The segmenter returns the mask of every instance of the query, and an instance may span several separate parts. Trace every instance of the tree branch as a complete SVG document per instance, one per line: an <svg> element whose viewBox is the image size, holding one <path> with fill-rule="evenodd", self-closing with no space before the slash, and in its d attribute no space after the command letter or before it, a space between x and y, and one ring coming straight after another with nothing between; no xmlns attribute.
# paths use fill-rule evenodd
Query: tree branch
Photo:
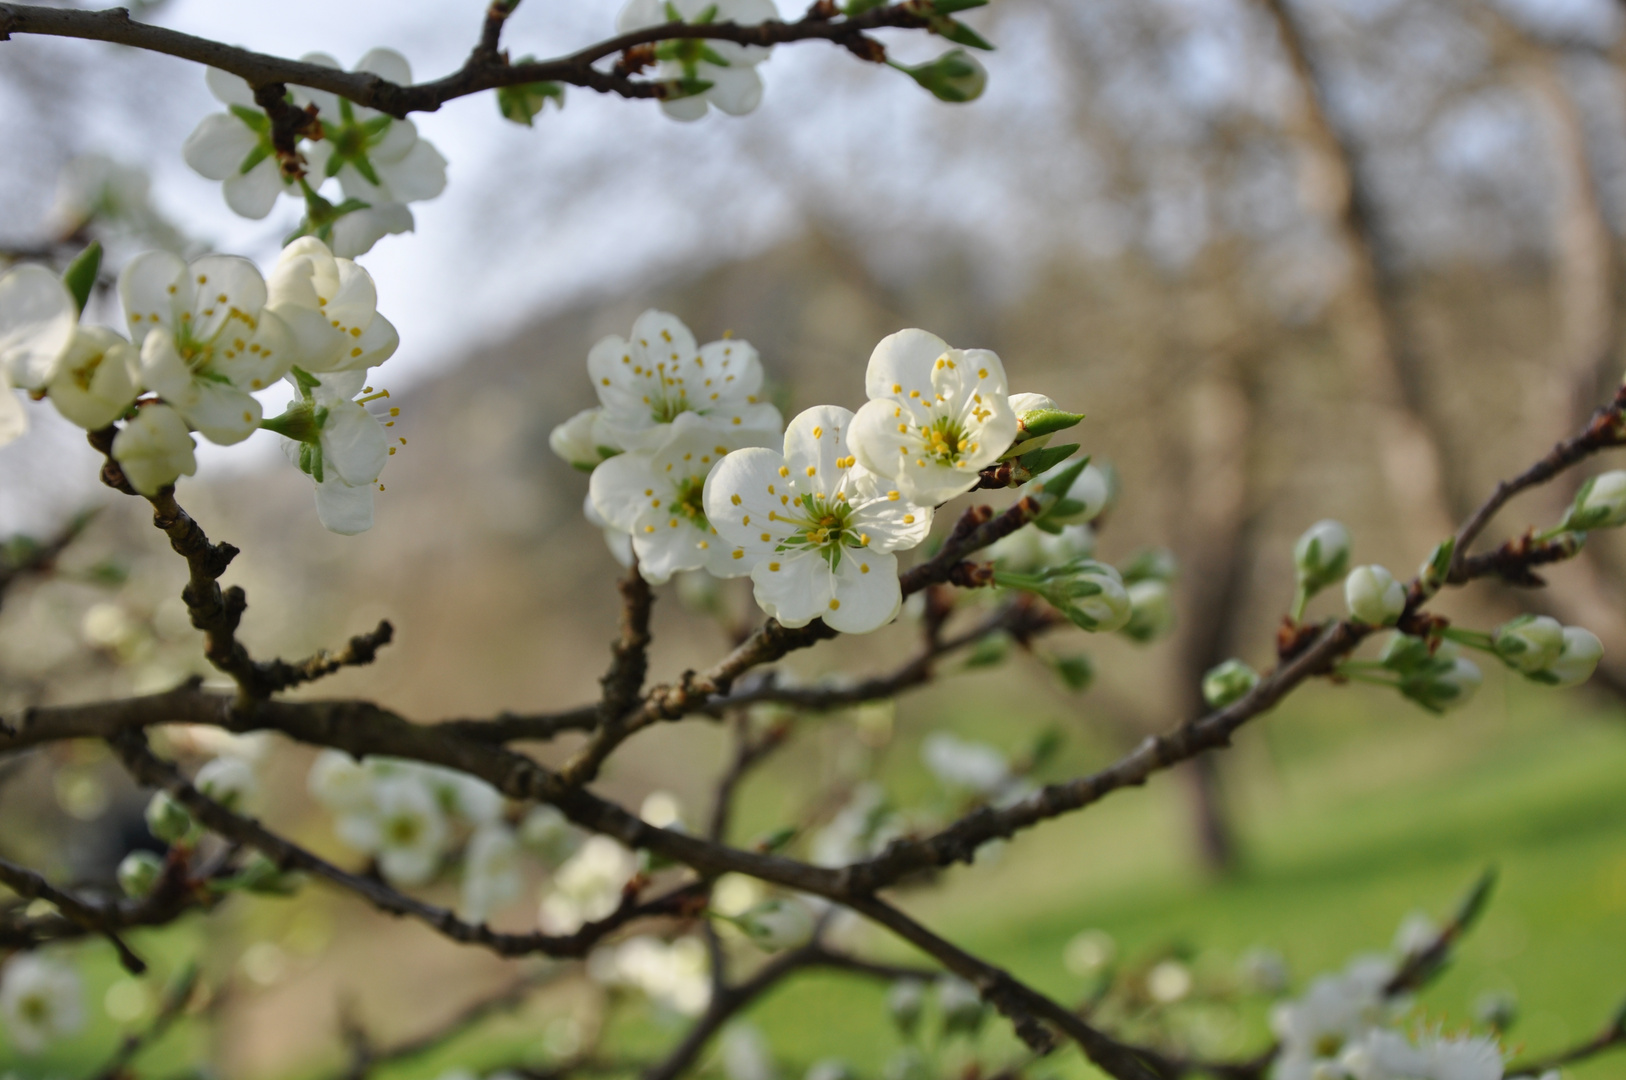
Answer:
<svg viewBox="0 0 1626 1080"><path fill-rule="evenodd" d="M52 885L41 875L0 858L0 881L19 895L30 900L43 900L52 904L69 920L86 930L103 936L113 945L125 970L135 975L145 974L147 964L120 938L118 920L105 906L88 902Z"/></svg>
<svg viewBox="0 0 1626 1080"><path fill-rule="evenodd" d="M514 64L496 49L501 24L489 12L478 43L461 69L436 80L403 87L370 73L345 71L240 48L134 20L124 8L91 11L23 4L0 4L0 42L17 33L111 42L204 64L241 77L255 89L286 83L326 91L401 119L413 112L435 111L446 102L489 89L544 81L559 82L630 98L662 98L668 92L664 83L637 80L617 71L606 72L594 66L598 61L636 48L670 40L716 40L763 47L809 40L828 40L871 62L885 59L885 49L866 32L889 27L924 28L932 6L925 0L908 0L849 17L831 18L814 12L795 22L770 21L754 25L671 23L620 34L561 58Z"/></svg>

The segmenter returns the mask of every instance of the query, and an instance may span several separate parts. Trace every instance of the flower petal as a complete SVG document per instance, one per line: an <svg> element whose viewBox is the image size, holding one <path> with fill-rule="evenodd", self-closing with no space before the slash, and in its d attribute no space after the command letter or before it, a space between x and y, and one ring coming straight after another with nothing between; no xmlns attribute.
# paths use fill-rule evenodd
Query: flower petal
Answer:
<svg viewBox="0 0 1626 1080"><path fill-rule="evenodd" d="M377 47L370 50L362 56L352 70L358 72L368 72L379 76L402 87L411 86L412 76L409 62L402 54L392 49L381 47Z"/></svg>
<svg viewBox="0 0 1626 1080"><path fill-rule="evenodd" d="M447 161L429 141L417 140L401 160L393 164L375 162L379 174L389 191L392 201L407 202L429 200L444 192L447 181Z"/></svg>
<svg viewBox="0 0 1626 1080"><path fill-rule="evenodd" d="M766 448L752 447L729 453L709 474L704 487L703 501L707 517L724 541L744 551L741 559L748 561L771 552L780 541L792 531L789 525L776 517L785 504L780 500L792 495L794 489L788 484L789 470L782 455Z"/></svg>
<svg viewBox="0 0 1626 1080"><path fill-rule="evenodd" d="M267 157L254 166L248 173L234 173L226 178L222 189L228 207L240 216L252 220L260 220L267 216L275 204L277 198L285 189L275 157Z"/></svg>
<svg viewBox="0 0 1626 1080"><path fill-rule="evenodd" d="M112 445L112 453L135 490L144 495L153 495L182 475L193 475L196 470L194 443L182 418L174 409L164 405L147 405L139 410L136 417L122 426Z"/></svg>
<svg viewBox="0 0 1626 1080"><path fill-rule="evenodd" d="M0 373L11 385L24 389L39 389L51 380L78 324L78 310L73 298L61 280L47 269L34 265L21 265L0 277Z"/></svg>
<svg viewBox="0 0 1626 1080"><path fill-rule="evenodd" d="M703 93L674 99L663 99L660 103L662 111L672 119L685 122L691 122L703 118L708 110L707 99Z"/></svg>
<svg viewBox="0 0 1626 1080"><path fill-rule="evenodd" d="M763 96L763 82L753 66L718 67L710 64L700 64L699 76L713 84L705 93L705 98L723 112L736 116L746 115L757 108Z"/></svg>
<svg viewBox="0 0 1626 1080"><path fill-rule="evenodd" d="M118 290L133 341L139 346L150 330L159 325L175 331L180 311L190 310L193 294L193 286L184 260L169 251L155 250L139 254L128 263L120 273Z"/></svg>
<svg viewBox="0 0 1626 1080"><path fill-rule="evenodd" d="M787 427L784 438L784 460L800 492L814 492L831 498L842 488L846 480L848 448L846 433L853 416L849 410L836 406L816 406L797 415Z"/></svg>
<svg viewBox="0 0 1626 1080"><path fill-rule="evenodd" d="M267 290L264 280L253 262L240 256L208 255L193 261L188 268L195 290L192 298L190 316L190 333L195 339L209 341L224 328L229 319L240 318L250 326L256 323L267 299Z"/></svg>
<svg viewBox="0 0 1626 1080"><path fill-rule="evenodd" d="M115 331L94 326L79 328L63 357L63 364L47 388L52 402L66 419L88 430L98 430L117 420L137 397L138 356L133 346Z"/></svg>
<svg viewBox="0 0 1626 1080"><path fill-rule="evenodd" d="M603 524L631 534L643 510L656 498L664 499L666 491L657 489L655 477L652 471L653 455L645 450L620 454L603 462L594 469L589 482L589 499Z"/></svg>
<svg viewBox="0 0 1626 1080"><path fill-rule="evenodd" d="M342 480L353 486L372 486L387 462L388 440L381 423L357 403L332 404L321 430L320 439L325 467L335 469Z"/></svg>
<svg viewBox="0 0 1626 1080"><path fill-rule="evenodd" d="M335 476L315 486L315 498L319 520L329 531L343 535L354 535L369 530L374 522L374 485L350 486Z"/></svg>
<svg viewBox="0 0 1626 1080"><path fill-rule="evenodd" d="M803 626L815 619L834 613L831 604L834 599L834 577L823 557L814 551L769 555L758 560L751 574L756 602L766 612L787 627Z"/></svg>
<svg viewBox="0 0 1626 1080"><path fill-rule="evenodd" d="M232 445L246 439L257 429L262 416L262 406L253 396L232 386L201 380L193 380L193 393L185 403L175 402L177 409L192 427L216 445Z"/></svg>
<svg viewBox="0 0 1626 1080"><path fill-rule="evenodd" d="M206 84L215 98L223 104L253 107L257 107L253 91L246 81L238 76L216 68L206 68L205 75Z"/></svg>
<svg viewBox="0 0 1626 1080"><path fill-rule="evenodd" d="M0 379L0 446L4 446L23 435L27 428L27 417L21 398L5 383L4 379Z"/></svg>
<svg viewBox="0 0 1626 1080"><path fill-rule="evenodd" d="M221 181L237 176L245 159L259 144L259 136L248 128L239 118L229 113L215 113L204 117L183 144L183 158L190 167L207 179Z"/></svg>
<svg viewBox="0 0 1626 1080"><path fill-rule="evenodd" d="M873 400L917 391L924 396L932 395L932 376L937 359L950 349L947 343L937 336L920 329L906 329L883 338L872 352L866 371L866 395Z"/></svg>
<svg viewBox="0 0 1626 1080"><path fill-rule="evenodd" d="M403 203L389 202L346 213L334 223L331 233L331 247L336 256L353 258L366 253L384 236L413 231L415 222L410 211Z"/></svg>
<svg viewBox="0 0 1626 1080"><path fill-rule="evenodd" d="M880 551L847 550L837 566L833 576L834 589L829 611L823 615L824 621L835 630L850 634L868 633L892 621L901 607L902 600L895 556Z"/></svg>

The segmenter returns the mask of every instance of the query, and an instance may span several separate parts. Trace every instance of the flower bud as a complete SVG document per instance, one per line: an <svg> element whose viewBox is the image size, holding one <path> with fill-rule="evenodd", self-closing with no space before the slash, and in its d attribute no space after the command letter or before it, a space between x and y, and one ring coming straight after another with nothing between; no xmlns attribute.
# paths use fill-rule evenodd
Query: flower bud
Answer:
<svg viewBox="0 0 1626 1080"><path fill-rule="evenodd" d="M1040 474L1021 489L1021 494L1035 499L1043 507L1040 519L1045 526L1065 526L1090 522L1111 507L1117 496L1116 474L1109 466L1075 461L1058 465Z"/></svg>
<svg viewBox="0 0 1626 1080"><path fill-rule="evenodd" d="M925 89L941 100L952 103L965 103L980 97L986 87L987 75L985 69L974 57L963 49L954 49L932 61L913 67L897 66Z"/></svg>
<svg viewBox="0 0 1626 1080"><path fill-rule="evenodd" d="M590 472L605 458L613 455L604 453L594 436L594 427L603 409L591 408L577 413L568 420L554 428L549 436L549 446L555 454L578 470Z"/></svg>
<svg viewBox="0 0 1626 1080"><path fill-rule="evenodd" d="M1092 558L1095 552L1096 540L1093 528L1087 524L1070 524L1062 527L1060 531L1054 534L1035 529L1039 565L1055 565L1075 560Z"/></svg>
<svg viewBox="0 0 1626 1080"><path fill-rule="evenodd" d="M145 820L152 835L163 842L172 844L180 842L192 832L194 823L189 812L166 792L160 791L155 794L145 810Z"/></svg>
<svg viewBox="0 0 1626 1080"><path fill-rule="evenodd" d="M937 982L937 996L944 1036L960 1032L974 1034L980 1027L986 1015L986 1007L977 988L969 982L954 976L943 976Z"/></svg>
<svg viewBox="0 0 1626 1080"><path fill-rule="evenodd" d="M1054 433L1073 427L1083 420L1083 415L1066 412L1047 396L1033 393L1023 393L1010 395L1009 403L1018 420L1017 434L1009 450L1002 457L1006 459L1015 458L1046 445Z"/></svg>
<svg viewBox="0 0 1626 1080"><path fill-rule="evenodd" d="M164 861L161 856L145 849L129 852L119 864L116 871L117 882L124 893L132 899L142 899L151 894L162 877L164 870Z"/></svg>
<svg viewBox="0 0 1626 1080"><path fill-rule="evenodd" d="M1403 613L1406 601L1406 588L1384 567L1376 565L1361 566L1350 572L1345 581L1345 597L1351 616L1359 622L1375 626L1391 625Z"/></svg>
<svg viewBox="0 0 1626 1080"><path fill-rule="evenodd" d="M1587 481L1579 491L1562 525L1565 529L1582 530L1616 527L1626 524L1626 471L1617 470L1604 473Z"/></svg>
<svg viewBox="0 0 1626 1080"><path fill-rule="evenodd" d="M1482 673L1476 665L1442 645L1430 663L1402 678L1400 688L1402 694L1430 711L1439 712L1465 704L1475 693L1483 681Z"/></svg>
<svg viewBox="0 0 1626 1080"><path fill-rule="evenodd" d="M899 979L892 984L886 996L886 1008L894 1024L905 1037L911 1037L919 1022L923 1009L925 990L924 985L919 979Z"/></svg>
<svg viewBox="0 0 1626 1080"><path fill-rule="evenodd" d="M1510 621L1494 632L1493 641L1496 654L1505 664L1527 675L1547 671L1559 657L1565 645L1563 626L1556 620L1546 616L1523 615Z"/></svg>
<svg viewBox="0 0 1626 1080"><path fill-rule="evenodd" d="M242 812L258 793L258 782L251 765L239 758L233 757L216 757L200 768L194 779L194 786L205 795L231 810Z"/></svg>
<svg viewBox="0 0 1626 1080"><path fill-rule="evenodd" d="M1260 680L1259 674L1252 668L1238 659L1232 658L1212 668L1204 675L1202 686L1204 700L1213 708L1222 708L1239 700L1252 690Z"/></svg>
<svg viewBox="0 0 1626 1080"><path fill-rule="evenodd" d="M1166 548L1154 547L1148 547L1137 550L1128 563L1121 568L1121 574L1127 585L1146 580L1173 581L1179 566L1173 552Z"/></svg>
<svg viewBox="0 0 1626 1080"><path fill-rule="evenodd" d="M811 941L815 928L814 915L806 903L795 899L772 899L757 904L738 917L738 925L758 947L766 951L779 951L801 947Z"/></svg>
<svg viewBox="0 0 1626 1080"><path fill-rule="evenodd" d="M1338 521L1326 519L1313 524L1295 543L1294 556L1300 588L1313 593L1329 585L1344 574L1350 558L1351 537L1347 528Z"/></svg>
<svg viewBox="0 0 1626 1080"><path fill-rule="evenodd" d="M1428 641L1422 638L1397 632L1389 636L1380 654L1379 661L1387 669L1401 673L1412 671L1430 662L1434 656Z"/></svg>
<svg viewBox="0 0 1626 1080"><path fill-rule="evenodd" d="M1169 586L1165 581L1156 579L1145 579L1128 586L1126 591L1131 605L1131 615L1120 632L1137 642L1147 643L1163 635L1173 624L1173 610Z"/></svg>
<svg viewBox="0 0 1626 1080"><path fill-rule="evenodd" d="M1543 672L1554 681L1550 684L1560 687L1568 687L1581 684L1591 677L1603 655L1602 643L1594 634L1582 627L1568 626L1563 629L1563 646L1557 659Z"/></svg>

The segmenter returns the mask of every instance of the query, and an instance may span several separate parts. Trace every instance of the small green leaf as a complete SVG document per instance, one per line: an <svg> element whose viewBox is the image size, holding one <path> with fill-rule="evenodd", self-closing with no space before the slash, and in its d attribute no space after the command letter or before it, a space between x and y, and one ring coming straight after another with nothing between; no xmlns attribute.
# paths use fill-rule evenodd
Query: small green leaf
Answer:
<svg viewBox="0 0 1626 1080"><path fill-rule="evenodd" d="M271 127L269 117L261 110L251 107L238 104L227 106L230 112L252 130L261 135L269 135Z"/></svg>
<svg viewBox="0 0 1626 1080"><path fill-rule="evenodd" d="M1039 438L1075 426L1085 418L1084 414L1072 413L1057 409L1037 409L1022 415L1022 432L1019 438L1026 439Z"/></svg>
<svg viewBox="0 0 1626 1080"><path fill-rule="evenodd" d="M1074 692L1081 692L1087 690L1094 680L1094 667L1088 656L1081 654L1053 658L1051 666L1065 687Z"/></svg>
<svg viewBox="0 0 1626 1080"><path fill-rule="evenodd" d="M931 7L940 15L948 15L960 11L986 6L989 0L933 0Z"/></svg>
<svg viewBox="0 0 1626 1080"><path fill-rule="evenodd" d="M101 263L103 252L101 244L97 241L92 241L68 266L63 275L63 281L74 298L78 311L82 313L94 288Z"/></svg>
<svg viewBox="0 0 1626 1080"><path fill-rule="evenodd" d="M1492 866L1487 868L1460 904L1454 919L1455 923L1463 929L1471 927L1483 913L1498 878L1498 869Z"/></svg>
<svg viewBox="0 0 1626 1080"><path fill-rule="evenodd" d="M955 43L987 51L994 51L994 46L968 27L954 19L945 17L935 17L928 20L928 28L930 32ZM961 75L968 74L971 69L967 68Z"/></svg>

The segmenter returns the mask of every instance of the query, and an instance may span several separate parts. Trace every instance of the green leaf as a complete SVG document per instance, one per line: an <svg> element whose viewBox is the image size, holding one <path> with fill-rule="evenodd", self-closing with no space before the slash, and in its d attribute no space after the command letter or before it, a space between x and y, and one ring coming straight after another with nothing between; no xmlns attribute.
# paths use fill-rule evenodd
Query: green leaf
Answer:
<svg viewBox="0 0 1626 1080"><path fill-rule="evenodd" d="M1471 927L1482 914L1488 903L1489 898L1498 878L1498 871L1495 865L1487 868L1460 904L1454 919L1455 923L1463 929Z"/></svg>
<svg viewBox="0 0 1626 1080"><path fill-rule="evenodd" d="M63 281L74 298L78 311L82 313L94 288L101 263L103 252L101 244L93 240L68 266L63 275Z"/></svg>
<svg viewBox="0 0 1626 1080"><path fill-rule="evenodd" d="M1018 463L1031 474L1037 475L1045 472L1071 457L1079 448L1079 444L1069 444L1057 447L1042 447L1028 452L1018 457ZM1046 492L1051 494L1051 485L1046 483ZM1068 480L1068 489L1073 481Z"/></svg>
<svg viewBox="0 0 1626 1080"><path fill-rule="evenodd" d="M766 854L776 853L788 846L798 833L797 826L784 826L769 833L755 841L752 846L759 851Z"/></svg>
<svg viewBox="0 0 1626 1080"><path fill-rule="evenodd" d="M935 12L941 15L948 15L960 11L986 6L989 0L933 0L931 5Z"/></svg>
<svg viewBox="0 0 1626 1080"><path fill-rule="evenodd" d="M1089 657L1083 654L1056 657L1051 661L1051 665L1056 674L1066 688L1075 692L1081 692L1087 690L1094 680L1094 667Z"/></svg>
<svg viewBox="0 0 1626 1080"><path fill-rule="evenodd" d="M550 97L560 109L564 106L565 90L563 85L548 80L502 87L497 90L497 102L500 114L512 122L534 127L533 118L541 113ZM515 62L522 65L535 62L536 58L528 55Z"/></svg>

